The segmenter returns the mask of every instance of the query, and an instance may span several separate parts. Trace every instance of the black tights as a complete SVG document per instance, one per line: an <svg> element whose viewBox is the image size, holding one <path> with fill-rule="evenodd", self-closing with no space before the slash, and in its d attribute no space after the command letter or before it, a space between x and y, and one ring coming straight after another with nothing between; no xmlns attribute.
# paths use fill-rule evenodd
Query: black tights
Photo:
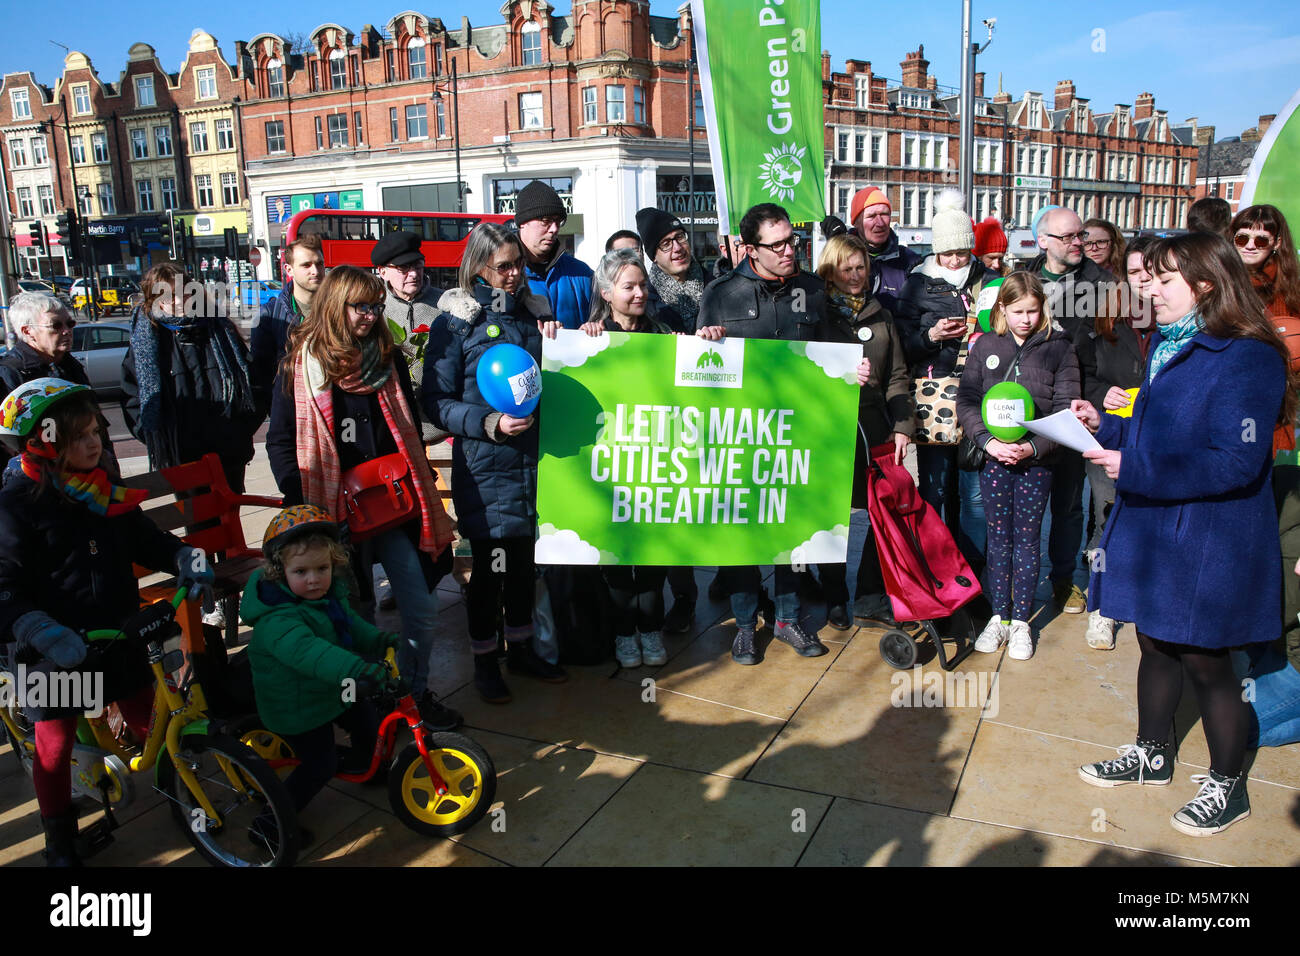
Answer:
<svg viewBox="0 0 1300 956"><path fill-rule="evenodd" d="M1156 742L1169 741L1174 713L1181 696L1184 669L1193 685L1209 750L1212 771L1233 778L1241 773L1249 726L1249 706L1243 699L1241 685L1234 672L1227 649L1208 649L1162 642L1139 632L1138 639L1141 655L1138 671L1139 740Z"/></svg>

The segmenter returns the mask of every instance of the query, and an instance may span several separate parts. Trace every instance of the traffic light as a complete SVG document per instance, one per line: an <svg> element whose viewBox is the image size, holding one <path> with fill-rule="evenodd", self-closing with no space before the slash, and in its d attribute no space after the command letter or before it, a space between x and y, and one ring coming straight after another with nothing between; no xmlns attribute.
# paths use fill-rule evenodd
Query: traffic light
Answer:
<svg viewBox="0 0 1300 956"><path fill-rule="evenodd" d="M171 250L171 257L174 261L181 262L185 260L187 251L186 232L184 221L175 217L172 221Z"/></svg>
<svg viewBox="0 0 1300 956"><path fill-rule="evenodd" d="M238 237L239 234L237 229L233 227L227 227L224 231L225 253L226 258L234 260L238 259L239 248Z"/></svg>
<svg viewBox="0 0 1300 956"><path fill-rule="evenodd" d="M147 245L139 228L132 228L128 235L129 250L131 255L137 257L143 257L147 255Z"/></svg>
<svg viewBox="0 0 1300 956"><path fill-rule="evenodd" d="M29 228L30 244L39 250L41 254L45 254L45 239L41 223L39 222L33 222Z"/></svg>
<svg viewBox="0 0 1300 956"><path fill-rule="evenodd" d="M59 213L56 219L56 225L59 235L58 244L69 248L75 257L79 248L79 233L76 213L70 209L65 209Z"/></svg>

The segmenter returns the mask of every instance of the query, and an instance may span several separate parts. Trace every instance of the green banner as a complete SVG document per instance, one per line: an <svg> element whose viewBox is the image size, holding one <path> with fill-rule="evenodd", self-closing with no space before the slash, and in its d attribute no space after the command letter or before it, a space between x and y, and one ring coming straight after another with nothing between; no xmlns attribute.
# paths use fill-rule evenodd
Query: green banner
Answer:
<svg viewBox="0 0 1300 956"><path fill-rule="evenodd" d="M846 557L859 392L854 372L862 354L860 345L729 338L712 342L696 337L610 332L594 338L577 331L564 331L544 343L538 492L539 536L535 559L542 564L723 565L841 563Z"/></svg>
<svg viewBox="0 0 1300 956"><path fill-rule="evenodd" d="M792 221L820 221L825 215L823 170L825 142L819 8L819 0L692 0L691 7L712 165L717 191L719 222L728 234L738 234L738 223L746 210L757 203L772 202L785 206Z"/></svg>

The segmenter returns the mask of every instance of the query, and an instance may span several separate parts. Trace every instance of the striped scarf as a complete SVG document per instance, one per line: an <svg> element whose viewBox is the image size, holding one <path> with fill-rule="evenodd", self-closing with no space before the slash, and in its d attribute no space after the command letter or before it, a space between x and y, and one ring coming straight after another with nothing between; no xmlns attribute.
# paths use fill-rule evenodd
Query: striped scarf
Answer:
<svg viewBox="0 0 1300 956"><path fill-rule="evenodd" d="M45 474L49 475L52 484L66 497L83 505L95 515L114 517L136 508L149 495L145 489L132 489L112 483L104 469L98 468L84 472L63 472L56 478L48 468L49 457L25 449L20 456L20 468L25 475L39 485Z"/></svg>
<svg viewBox="0 0 1300 956"><path fill-rule="evenodd" d="M319 362L309 353L310 342L306 342L294 359L293 381L297 435L297 461L301 473L304 502L324 509L338 522L347 520L341 496L341 469L334 437L333 385L327 381ZM453 541L452 524L437 493L410 408L390 364L389 372L381 385L373 389L362 386L355 391L373 391L376 395L385 421L412 477L420 512L421 527L419 549L437 556Z"/></svg>

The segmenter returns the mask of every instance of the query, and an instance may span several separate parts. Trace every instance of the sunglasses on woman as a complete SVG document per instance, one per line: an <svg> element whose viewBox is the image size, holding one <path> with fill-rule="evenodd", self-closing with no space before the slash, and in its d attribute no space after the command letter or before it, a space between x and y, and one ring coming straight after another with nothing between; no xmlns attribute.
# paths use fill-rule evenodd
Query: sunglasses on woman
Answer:
<svg viewBox="0 0 1300 956"><path fill-rule="evenodd" d="M383 316L385 310L385 306L383 302L372 303L368 302L364 303L348 303L349 307L354 309L364 315L369 315L378 318Z"/></svg>
<svg viewBox="0 0 1300 956"><path fill-rule="evenodd" d="M1237 247L1244 249L1249 248L1253 246L1260 249L1266 249L1270 248L1274 241L1273 237L1266 235L1258 235L1242 232L1244 233L1237 233L1234 237L1234 242Z"/></svg>

